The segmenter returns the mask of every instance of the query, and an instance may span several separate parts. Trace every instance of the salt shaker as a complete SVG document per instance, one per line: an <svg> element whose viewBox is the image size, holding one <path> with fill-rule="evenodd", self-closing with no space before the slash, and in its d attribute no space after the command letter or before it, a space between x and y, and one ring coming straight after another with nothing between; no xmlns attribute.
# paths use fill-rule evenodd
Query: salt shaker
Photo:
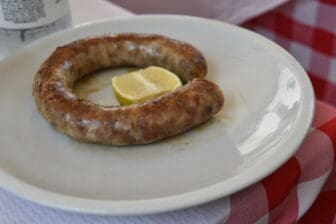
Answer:
<svg viewBox="0 0 336 224"><path fill-rule="evenodd" d="M68 0L0 0L0 60L13 51L32 41L51 33L71 26L71 15Z"/></svg>

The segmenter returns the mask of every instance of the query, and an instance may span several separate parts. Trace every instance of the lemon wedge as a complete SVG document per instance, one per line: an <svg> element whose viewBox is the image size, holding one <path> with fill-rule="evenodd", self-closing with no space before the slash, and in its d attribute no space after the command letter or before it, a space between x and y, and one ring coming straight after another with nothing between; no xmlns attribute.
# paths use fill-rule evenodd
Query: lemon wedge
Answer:
<svg viewBox="0 0 336 224"><path fill-rule="evenodd" d="M175 90L175 89L183 85L178 76L171 72L163 68L155 66L150 66L150 67L122 75L113 77L112 80L112 86L114 93L120 104L124 106L136 103L141 103L153 98Z"/></svg>

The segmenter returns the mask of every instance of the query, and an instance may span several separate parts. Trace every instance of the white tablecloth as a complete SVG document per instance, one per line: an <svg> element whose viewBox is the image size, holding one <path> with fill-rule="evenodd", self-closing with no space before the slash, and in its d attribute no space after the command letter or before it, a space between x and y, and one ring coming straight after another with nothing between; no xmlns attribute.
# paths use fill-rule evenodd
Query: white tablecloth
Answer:
<svg viewBox="0 0 336 224"><path fill-rule="evenodd" d="M133 15L133 13L110 2L105 0L69 0L72 15L72 19L73 23L75 26L81 24L92 21L97 20L111 18L118 16L128 16Z"/></svg>

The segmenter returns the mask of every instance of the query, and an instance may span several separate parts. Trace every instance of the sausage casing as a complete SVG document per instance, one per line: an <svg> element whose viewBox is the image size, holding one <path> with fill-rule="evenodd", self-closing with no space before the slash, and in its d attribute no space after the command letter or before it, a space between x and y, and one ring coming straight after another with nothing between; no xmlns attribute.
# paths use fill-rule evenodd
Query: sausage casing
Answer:
<svg viewBox="0 0 336 224"><path fill-rule="evenodd" d="M33 93L38 110L43 116L48 121L58 130L78 140L106 144L116 145L145 144L178 134L191 128L207 120L222 108L224 101L223 95L219 87L215 84L203 79L206 74L206 63L201 53L189 44L157 35L127 34L121 34L113 36L106 36L80 40L58 48L49 57L41 66L35 77L33 88ZM76 80L99 69L123 66L129 66L146 67L151 65L157 65L170 70L179 76L186 84L175 91L153 99L141 104L136 104L124 107L116 106L105 106L97 105L87 100L78 98L73 92L72 88Z"/></svg>

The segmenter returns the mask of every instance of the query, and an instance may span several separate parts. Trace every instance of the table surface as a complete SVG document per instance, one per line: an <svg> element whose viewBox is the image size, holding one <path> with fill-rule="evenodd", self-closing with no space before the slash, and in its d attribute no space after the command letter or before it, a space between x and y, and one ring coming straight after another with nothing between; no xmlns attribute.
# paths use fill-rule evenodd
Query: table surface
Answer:
<svg viewBox="0 0 336 224"><path fill-rule="evenodd" d="M134 14L108 1L104 0L69 0L72 16L73 25L76 26L85 23L97 20L112 18L118 16L129 16Z"/></svg>

